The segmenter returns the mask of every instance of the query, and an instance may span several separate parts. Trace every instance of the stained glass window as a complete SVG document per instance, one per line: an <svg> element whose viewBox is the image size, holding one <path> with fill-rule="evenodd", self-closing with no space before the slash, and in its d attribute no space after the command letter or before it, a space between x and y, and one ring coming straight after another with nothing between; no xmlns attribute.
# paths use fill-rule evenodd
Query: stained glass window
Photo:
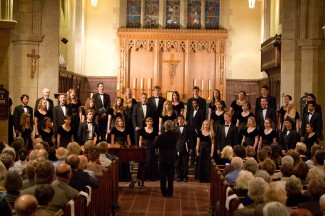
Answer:
<svg viewBox="0 0 325 216"><path fill-rule="evenodd" d="M166 7L166 28L180 28L180 1L178 0L167 0Z"/></svg>
<svg viewBox="0 0 325 216"><path fill-rule="evenodd" d="M188 0L188 22L187 27L190 28L201 28L201 0Z"/></svg>
<svg viewBox="0 0 325 216"><path fill-rule="evenodd" d="M140 22L141 14L141 0L127 0L127 27L132 28L140 28L141 24Z"/></svg>
<svg viewBox="0 0 325 216"><path fill-rule="evenodd" d="M206 0L205 7L205 28L208 29L218 29L219 27L219 16L220 0Z"/></svg>
<svg viewBox="0 0 325 216"><path fill-rule="evenodd" d="M144 22L145 20L144 26L148 28L157 28L159 23L159 0L146 0L145 3L145 13Z"/></svg>

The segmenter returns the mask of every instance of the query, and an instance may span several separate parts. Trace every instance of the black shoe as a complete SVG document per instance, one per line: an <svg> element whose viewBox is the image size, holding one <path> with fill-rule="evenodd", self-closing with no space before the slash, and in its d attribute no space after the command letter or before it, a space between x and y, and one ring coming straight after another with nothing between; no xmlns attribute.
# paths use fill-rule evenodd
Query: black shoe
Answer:
<svg viewBox="0 0 325 216"><path fill-rule="evenodd" d="M188 182L188 178L184 178L183 182L184 180L184 182Z"/></svg>

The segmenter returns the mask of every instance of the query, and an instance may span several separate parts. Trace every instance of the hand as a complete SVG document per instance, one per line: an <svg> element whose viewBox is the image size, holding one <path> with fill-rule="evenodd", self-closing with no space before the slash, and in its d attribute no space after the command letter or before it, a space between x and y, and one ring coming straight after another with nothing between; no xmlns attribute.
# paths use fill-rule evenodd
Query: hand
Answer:
<svg viewBox="0 0 325 216"><path fill-rule="evenodd" d="M109 129L107 129L107 134L110 134L111 132L111 130Z"/></svg>
<svg viewBox="0 0 325 216"><path fill-rule="evenodd" d="M136 131L140 130L140 127L136 127L135 129Z"/></svg>
<svg viewBox="0 0 325 216"><path fill-rule="evenodd" d="M199 157L199 152L196 152L197 157Z"/></svg>
<svg viewBox="0 0 325 216"><path fill-rule="evenodd" d="M210 156L210 158L213 158L213 153L211 153Z"/></svg>

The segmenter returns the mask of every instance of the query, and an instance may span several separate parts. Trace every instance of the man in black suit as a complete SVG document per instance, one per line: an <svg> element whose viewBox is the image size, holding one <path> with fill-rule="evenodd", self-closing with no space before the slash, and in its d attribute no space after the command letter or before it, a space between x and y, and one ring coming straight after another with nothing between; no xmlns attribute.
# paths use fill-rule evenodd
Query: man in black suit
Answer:
<svg viewBox="0 0 325 216"><path fill-rule="evenodd" d="M66 95L64 94L60 94L58 100L59 98L59 104L53 108L53 125L54 131L57 135L58 129L58 127L64 124L64 116L68 114L69 113L68 106L66 106Z"/></svg>
<svg viewBox="0 0 325 216"><path fill-rule="evenodd" d="M88 186L89 186L92 188L98 188L99 186L99 180L96 178L89 175L89 173L85 172L82 170L78 169L80 161L79 157L77 155L73 154L72 154L67 157L66 162L71 167L72 171L72 175L68 184L72 187L79 191L85 191L85 187Z"/></svg>
<svg viewBox="0 0 325 216"><path fill-rule="evenodd" d="M46 98L47 104L47 110L52 112L54 106L53 101L49 98L50 94L50 90L48 88L44 88L42 91L43 95L43 97L37 99L35 105L35 110L39 109L38 108L38 107L40 100L44 98L45 100Z"/></svg>
<svg viewBox="0 0 325 216"><path fill-rule="evenodd" d="M262 97L260 101L261 105L261 108L257 111L256 118L257 127L259 131L265 130L264 129L264 122L266 118L270 118L273 121L274 125L278 125L277 124L276 112L274 108L268 106L268 98L264 97Z"/></svg>
<svg viewBox="0 0 325 216"><path fill-rule="evenodd" d="M145 126L145 121L147 117L152 117L154 111L150 104L148 104L147 95L146 93L142 93L141 96L141 102L138 103L134 106L132 116L133 126L135 129L135 144L138 145L139 141L139 130ZM158 127L158 125L156 126L153 127Z"/></svg>
<svg viewBox="0 0 325 216"><path fill-rule="evenodd" d="M99 131L98 137L100 141L106 141L106 136L108 117L107 117L110 107L110 103L111 103L109 95L103 92L104 90L104 84L102 83L98 83L97 85L98 91L99 92L93 95L93 98L95 102L95 108L99 117L98 119L98 123Z"/></svg>
<svg viewBox="0 0 325 216"><path fill-rule="evenodd" d="M18 129L20 121L20 118L23 113L29 113L30 115L30 124L32 129L33 127L33 109L29 106L27 105L29 100L29 96L25 94L23 94L20 98L22 104L14 108L13 120L14 128L16 135L18 135Z"/></svg>
<svg viewBox="0 0 325 216"><path fill-rule="evenodd" d="M301 136L304 137L306 133L306 124L308 123L312 124L313 128L313 130L316 134L318 139L318 141L320 141L322 137L322 133L323 125L322 118L321 114L316 111L316 105L315 101L311 101L307 103L308 112L304 114L302 122L301 131Z"/></svg>
<svg viewBox="0 0 325 216"><path fill-rule="evenodd" d="M185 126L185 121L184 116L180 115L177 118L178 126L175 127L175 131L180 134L179 135L179 136L176 147L177 151L176 168L177 182L183 181L186 182L188 181L188 169L189 155L192 151L190 144L190 132L189 128L186 124Z"/></svg>
<svg viewBox="0 0 325 216"><path fill-rule="evenodd" d="M80 143L81 141L80 145L83 145L86 141L91 140L92 140L95 145L97 141L98 126L93 122L93 114L94 114L92 110L86 110L86 121L83 122L79 124L78 132L78 136Z"/></svg>
<svg viewBox="0 0 325 216"><path fill-rule="evenodd" d="M224 115L225 124L220 126L217 138L217 149L217 153L220 157L221 150L222 151L225 146L229 145L233 147L239 144L238 135L238 129L235 125L231 124L231 115L229 112L225 112Z"/></svg>
<svg viewBox="0 0 325 216"><path fill-rule="evenodd" d="M199 87L195 86L194 86L192 91L193 93L193 97L189 98L187 102L187 109L186 120L190 119L189 118L189 114L193 112L192 102L194 99L198 101L199 106L203 111L204 121L206 118L206 100L203 98L199 96Z"/></svg>
<svg viewBox="0 0 325 216"><path fill-rule="evenodd" d="M178 139L179 134L173 130L173 123L171 120L167 120L164 125L165 127L165 132L162 134L157 136L153 145L153 148L159 148L159 159L160 181L160 187L162 196L167 197L173 197L173 184L175 172L175 164L177 152L176 151L176 146ZM166 189L166 176L168 180L168 186Z"/></svg>
<svg viewBox="0 0 325 216"><path fill-rule="evenodd" d="M280 137L280 144L282 145L282 149L285 151L289 150L290 149L295 149L296 145L296 143L300 141L300 137L299 133L291 126L294 124L294 120L289 117L287 117L284 121L285 128Z"/></svg>
<svg viewBox="0 0 325 216"><path fill-rule="evenodd" d="M257 115L258 111L262 108L261 103L261 99L263 98L267 98L268 102L268 107L273 109L276 110L276 98L270 95L269 94L269 89L267 85L263 85L261 88L261 96L257 98L256 97L255 110L255 115Z"/></svg>
<svg viewBox="0 0 325 216"><path fill-rule="evenodd" d="M153 96L148 99L148 103L153 109L153 115L152 113L153 120L153 124L155 131L158 131L159 127L159 117L161 116L163 108L163 105L166 100L166 99L160 96L160 92L161 88L158 86L154 86Z"/></svg>
<svg viewBox="0 0 325 216"><path fill-rule="evenodd" d="M191 108L192 107L187 113L187 125L189 126L190 130L190 136L191 144L191 148L194 149L196 148L196 143L198 131L201 129L203 121L205 120L205 114L204 109L199 106L199 100L195 98L194 98L191 103L192 104ZM191 153L192 158L191 162L194 163L195 159L195 151L192 151L192 155Z"/></svg>
<svg viewBox="0 0 325 216"><path fill-rule="evenodd" d="M307 104L304 106L302 118L307 112L308 114L308 105L307 107L308 102L313 101L315 102L315 111L319 113L322 117L322 110L320 105L316 103L316 97L313 93L309 93L308 95L307 93Z"/></svg>

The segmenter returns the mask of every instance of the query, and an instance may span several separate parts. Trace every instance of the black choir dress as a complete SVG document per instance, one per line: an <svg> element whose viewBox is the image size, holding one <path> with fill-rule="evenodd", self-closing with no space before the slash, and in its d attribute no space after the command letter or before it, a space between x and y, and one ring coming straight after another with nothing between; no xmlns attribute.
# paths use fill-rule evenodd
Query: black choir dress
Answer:
<svg viewBox="0 0 325 216"><path fill-rule="evenodd" d="M168 120L170 120L174 122L177 117L176 113L174 112L173 111L171 116L166 115L164 116L161 115L160 117L162 120L162 126L161 130L163 130L161 132L165 131L164 130L164 123Z"/></svg>
<svg viewBox="0 0 325 216"><path fill-rule="evenodd" d="M18 133L19 131L22 135L21 136L24 140L24 148L28 151L33 149L33 145L31 136L32 130L31 128L25 128L24 130L22 126L19 126L18 129Z"/></svg>
<svg viewBox="0 0 325 216"><path fill-rule="evenodd" d="M115 127L114 126L110 134L114 134L114 142L120 144L121 146L122 147L127 145L127 135L129 135L129 134L125 128L122 132ZM120 162L119 165L119 181L127 181L131 180L130 167L129 162Z"/></svg>
<svg viewBox="0 0 325 216"><path fill-rule="evenodd" d="M254 116L252 112L251 112L246 116L242 116L242 114L239 114L238 118L236 119L238 119L240 124L239 123L238 132L239 135L238 140L240 141L242 140L245 129L246 131L247 126L247 122L249 117Z"/></svg>
<svg viewBox="0 0 325 216"><path fill-rule="evenodd" d="M213 127L215 135L217 135L219 130L219 128L220 126L225 124L224 115L224 111L221 115L217 115L215 111L213 112L212 112L211 116L211 120L213 120ZM216 139L217 141L217 136Z"/></svg>
<svg viewBox="0 0 325 216"><path fill-rule="evenodd" d="M197 177L200 182L209 182L210 180L210 161L211 146L212 144L210 135L206 136L202 134L202 131L199 131L197 137L200 138L200 144L198 161L197 166Z"/></svg>
<svg viewBox="0 0 325 216"><path fill-rule="evenodd" d="M133 123L132 118L133 107L137 104L137 102L133 97L130 104L125 104L125 100L124 103L124 109L125 125L126 129L128 132L130 136L131 144L133 145L135 144L134 131Z"/></svg>
<svg viewBox="0 0 325 216"><path fill-rule="evenodd" d="M256 128L252 131L250 132L246 131L249 129L247 127L246 130L244 130L243 136L245 136L245 144L246 142L245 146L254 146L256 136L259 136L258 130Z"/></svg>
<svg viewBox="0 0 325 216"><path fill-rule="evenodd" d="M284 108L284 106L282 106L278 112L280 116L280 128L282 131L283 121L284 123L284 118L286 111Z"/></svg>
<svg viewBox="0 0 325 216"><path fill-rule="evenodd" d="M313 136L312 135L309 139L308 137L308 133L307 133L304 138L304 143L305 143L307 148L306 155L310 160L311 158L311 147L315 144L313 143L318 143L318 140L316 132Z"/></svg>
<svg viewBox="0 0 325 216"><path fill-rule="evenodd" d="M234 111L234 113L232 117L232 122L230 122L234 125L236 125L237 120L242 111L242 106L241 106L237 104L237 100L235 100L231 103L230 107L232 107ZM248 108L251 109L251 107L249 103L247 102L249 101L245 101L248 103Z"/></svg>
<svg viewBox="0 0 325 216"><path fill-rule="evenodd" d="M208 108L212 109L211 110L211 113L217 110L216 109L215 101L211 101L208 106ZM223 109L226 109L226 105L224 101L222 100L220 100L221 103L223 107Z"/></svg>
<svg viewBox="0 0 325 216"><path fill-rule="evenodd" d="M185 108L184 105L185 104L181 101L180 100L179 104L175 105L172 105L172 108L176 114L176 116L180 115L181 114L181 110Z"/></svg>
<svg viewBox="0 0 325 216"><path fill-rule="evenodd" d="M67 144L68 145L70 141L71 143L71 138L73 134L72 128L68 131L65 130L62 126L63 125L59 126L58 130L58 134L62 135L61 136L60 141L60 147L61 147L67 148Z"/></svg>
<svg viewBox="0 0 325 216"><path fill-rule="evenodd" d="M264 131L264 129L260 134L260 135L262 138L262 147L265 146L271 146L269 145L273 144L273 139L277 137L276 131L272 129L272 130L269 134L265 134Z"/></svg>
<svg viewBox="0 0 325 216"><path fill-rule="evenodd" d="M77 103L71 103L67 105L69 111L69 115L71 115L71 129L72 129L75 141L78 142L78 130L80 122L79 111L80 106L82 105L80 100L78 100Z"/></svg>
<svg viewBox="0 0 325 216"><path fill-rule="evenodd" d="M157 135L157 134L154 129L153 132L149 133L146 132L145 128L142 128L139 130L139 134L142 138L142 146L147 148L146 160L145 165L145 175L147 180L155 181L155 180L159 179L158 159L158 155L157 155L155 150L152 146ZM138 179L140 179L141 173L138 172Z"/></svg>
<svg viewBox="0 0 325 216"><path fill-rule="evenodd" d="M39 132L39 134L42 129L42 123L44 118L46 117L50 117L51 119L52 120L53 120L53 116L51 111L46 111L48 112L44 115L41 113L40 113L38 109L36 111L35 109L34 116L35 117L37 117L38 122L37 127Z"/></svg>
<svg viewBox="0 0 325 216"><path fill-rule="evenodd" d="M123 114L124 110L123 112L118 112L114 113L114 109L112 108L109 109L109 114L107 114L111 116L111 120L110 127L111 132L109 135L108 133L107 140L109 142L111 141L111 137L112 131L115 126L115 122L118 117L122 117L120 118L124 119L124 112Z"/></svg>
<svg viewBox="0 0 325 216"><path fill-rule="evenodd" d="M39 131L39 134L42 138L42 140L47 142L50 146L54 146L54 143L52 141L52 137L54 134L53 128L52 130L51 128L50 132L47 132L42 129Z"/></svg>

